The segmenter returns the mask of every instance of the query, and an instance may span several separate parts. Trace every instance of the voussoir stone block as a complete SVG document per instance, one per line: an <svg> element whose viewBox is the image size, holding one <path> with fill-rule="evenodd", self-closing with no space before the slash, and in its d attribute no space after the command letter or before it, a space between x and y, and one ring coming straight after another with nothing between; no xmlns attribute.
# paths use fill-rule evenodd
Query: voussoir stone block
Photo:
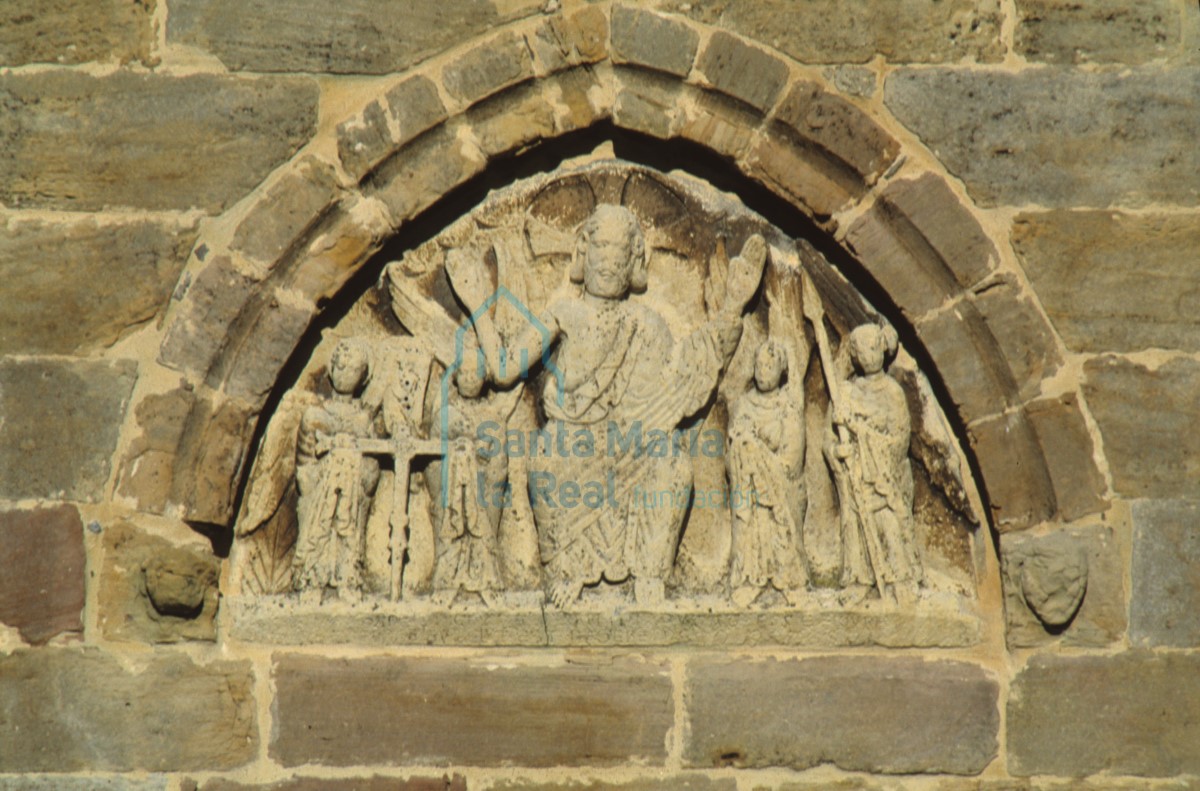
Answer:
<svg viewBox="0 0 1200 791"><path fill-rule="evenodd" d="M1200 352L1200 269L1196 265L1196 250L1200 248L1200 216L1165 214L1137 215L1111 211L1056 211L1018 214L1012 229L1012 243L1037 295L1068 348L1084 352L1133 351L1153 347Z"/></svg>
<svg viewBox="0 0 1200 791"><path fill-rule="evenodd" d="M283 5L270 0L180 0L172 3L167 28L168 41L209 50L232 70L350 74L384 74L401 72L432 55L514 19L537 13L543 4L532 0L499 3L491 0L448 0L418 4L403 0L347 0L336 5L320 0L300 0Z"/></svg>
<svg viewBox="0 0 1200 791"><path fill-rule="evenodd" d="M743 102L761 113L765 113L772 108L778 99L789 77L789 68L784 60L729 33L718 31L711 36L696 65L707 83L717 90Z"/></svg>
<svg viewBox="0 0 1200 791"><path fill-rule="evenodd" d="M338 192L333 166L314 157L305 157L270 186L235 230L231 246L250 258L273 265L308 232L334 203Z"/></svg>
<svg viewBox="0 0 1200 791"><path fill-rule="evenodd" d="M1103 510L1107 504L1106 492L1107 484L1095 461L1093 440L1075 393L1055 398L1040 399L1025 405L1026 415L1038 439L1054 491L1059 519L1070 521Z"/></svg>
<svg viewBox="0 0 1200 791"><path fill-rule="evenodd" d="M682 118L678 126L678 136L697 143L734 161L740 160L754 140L753 131L763 123L761 117L741 103L716 92L687 90L695 96L695 100L683 108Z"/></svg>
<svg viewBox="0 0 1200 791"><path fill-rule="evenodd" d="M145 3L134 0L102 0L81 5L67 0L11 0L0 14L0 66L13 67L34 63L76 64L96 60L128 62L135 59L152 66L150 52L153 41L152 20L155 8L154 0Z"/></svg>
<svg viewBox="0 0 1200 791"><path fill-rule="evenodd" d="M1038 436L1023 412L1012 412L976 422L968 426L968 438L980 466L988 502L993 512L997 529L1002 532L1022 529L1049 519L1054 515L1057 506L1052 482L1044 460Z"/></svg>
<svg viewBox="0 0 1200 791"><path fill-rule="evenodd" d="M1200 500L1141 500L1132 504L1133 528L1132 594L1130 608L1130 631L1133 642L1149 646L1200 647Z"/></svg>
<svg viewBox="0 0 1200 791"><path fill-rule="evenodd" d="M378 198L386 207L394 225L398 225L431 205L455 187L463 183L483 169L484 161L482 153L469 147L458 135L456 129L443 125L422 136L398 152L373 174L365 191L368 196Z"/></svg>
<svg viewBox="0 0 1200 791"><path fill-rule="evenodd" d="M831 155L839 163L849 168L865 185L870 186L887 170L899 153L899 144L864 112L848 101L824 90L817 83L799 82L793 85L779 105L774 120L791 130L801 138Z"/></svg>
<svg viewBox="0 0 1200 791"><path fill-rule="evenodd" d="M514 32L508 32L480 41L443 68L442 81L448 94L455 99L469 105L498 91L533 77L534 73L531 51L524 37Z"/></svg>
<svg viewBox="0 0 1200 791"><path fill-rule="evenodd" d="M1114 71L1088 72L1066 67L1048 67L1017 72L940 68L898 70L887 79L884 102L902 124L913 130L953 174L963 179L972 198L984 205L1102 206L1111 204L1142 205L1156 201L1192 205L1200 199L1200 149L1190 143L1200 135L1200 114L1196 105L1200 94L1200 68L1184 67L1168 70L1147 67Z"/></svg>
<svg viewBox="0 0 1200 791"><path fill-rule="evenodd" d="M609 55L609 19L604 9L596 7L586 7L570 13L553 15L546 18L527 40L543 70L552 73L582 65L597 63Z"/></svg>
<svg viewBox="0 0 1200 791"><path fill-rule="evenodd" d="M358 180L397 148L407 143L445 119L447 112L433 82L423 75L415 75L406 79L387 91L383 99L371 102L360 116L339 125L337 130L339 157L345 169ZM395 137L391 131L394 125L400 132Z"/></svg>
<svg viewBox="0 0 1200 791"><path fill-rule="evenodd" d="M168 317L166 335L159 349L158 361L172 369L204 375L214 366L230 328L245 308L260 285L258 277L248 273L227 254L211 254L203 245L196 252L196 258L209 257L202 266L186 273L172 297L176 305Z"/></svg>
<svg viewBox="0 0 1200 791"><path fill-rule="evenodd" d="M276 294L271 296L261 295L256 299L252 309L257 311L252 322L241 336L241 342L221 360L221 365L209 372L207 384L215 389L221 388L232 397L254 404L261 404L276 381L282 368L316 313L316 306L299 300L285 300L284 295Z"/></svg>
<svg viewBox="0 0 1200 791"><path fill-rule="evenodd" d="M1200 437L1194 429L1200 422L1200 401L1195 397L1200 390L1200 362L1185 358L1169 360L1154 368L1116 357L1105 357L1085 362L1083 391L1099 429L1117 493L1133 497L1195 497L1200 476Z"/></svg>
<svg viewBox="0 0 1200 791"><path fill-rule="evenodd" d="M973 774L982 771L997 753L999 684L980 667L959 662L926 662L912 658L825 657L790 661L707 661L690 664L685 699L689 734L684 750L685 765L694 767L733 766L755 768L779 766L802 769L829 762L844 770L897 774L930 773Z"/></svg>
<svg viewBox="0 0 1200 791"><path fill-rule="evenodd" d="M302 78L238 78L214 75L175 76L121 72L99 78L75 72L51 71L0 76L0 147L8 153L0 162L0 201L11 207L78 210L84 211L115 207L222 210L246 194L309 140L316 128L318 89L314 81Z"/></svg>
<svg viewBox="0 0 1200 791"><path fill-rule="evenodd" d="M995 271L999 259L995 246L974 217L942 179L931 173L913 179L897 181L887 186L874 206L849 228L846 240L866 268L908 316L918 317L979 284Z"/></svg>
<svg viewBox="0 0 1200 791"><path fill-rule="evenodd" d="M3 273L4 287L0 292L0 353L65 354L87 351L111 344L164 309L197 234L194 225L143 220L101 225L90 218L59 223L40 220L0 221L0 269Z"/></svg>
<svg viewBox="0 0 1200 791"><path fill-rule="evenodd" d="M1200 740L1200 656L1175 653L1156 655L1140 650L1112 656L1034 656L1013 681L1007 711L1008 770L1016 776L1042 775L1081 776L1097 773L1159 777L1200 773L1200 754L1194 747Z"/></svg>
<svg viewBox="0 0 1200 791"><path fill-rule="evenodd" d="M618 6L613 9L611 27L611 46L614 61L656 70L679 77L686 77L691 70L699 44L699 33L683 20L654 13L637 7Z"/></svg>
<svg viewBox="0 0 1200 791"><path fill-rule="evenodd" d="M662 764L666 756L666 736L673 723L672 687L664 667L630 660L560 666L496 666L464 660L425 658L418 660L388 658L336 659L286 654L276 660L274 674L277 696L272 758L287 766L311 763L344 766L360 764L497 766L514 765L533 767L625 764L632 762Z"/></svg>
<svg viewBox="0 0 1200 791"><path fill-rule="evenodd" d="M23 640L32 644L40 644L61 633L82 631L82 612L84 604L85 553L83 541L83 527L77 508L65 505L52 508L0 511L0 567L7 570L0 578L0 623L18 630Z"/></svg>
<svg viewBox="0 0 1200 791"><path fill-rule="evenodd" d="M1114 62L1127 65L1138 64L1170 56L1179 50L1181 42L1180 8L1170 0L1151 0L1135 4L1114 0L1093 0L1087 3L1074 3L1057 0L1016 0L1015 49L1028 60L1056 63Z"/></svg>
<svg viewBox="0 0 1200 791"><path fill-rule="evenodd" d="M916 0L888 6L885 14L873 0L808 0L799 14L794 0L757 0L753 2L728 2L724 0L670 0L662 5L667 10L685 13L698 20L736 32L773 47L802 62L823 64L847 62L866 63L878 53L891 63L942 62L971 58L983 62L1002 60L1005 51L999 35L1003 16L998 0Z"/></svg>
<svg viewBox="0 0 1200 791"><path fill-rule="evenodd" d="M685 85L676 78L652 70L619 66L614 69L617 87L617 94L613 109L613 119L617 126L661 139L668 139L674 132L681 114L680 103L685 93Z"/></svg>
<svg viewBox="0 0 1200 791"><path fill-rule="evenodd" d="M490 98L471 108L467 113L467 120L483 153L489 157L517 149L553 135L555 131L555 109L548 99L542 83L521 85Z"/></svg>
<svg viewBox="0 0 1200 791"><path fill-rule="evenodd" d="M257 754L257 731L249 662L219 661L200 666L181 654L157 655L144 659L144 666L130 670L114 657L96 650L33 649L0 656L0 709L6 716L0 722L0 772L143 771L161 772L229 769L249 763Z"/></svg>
<svg viewBox="0 0 1200 791"><path fill-rule="evenodd" d="M0 491L0 497L17 500L29 498L64 499L90 502L99 500L109 476L120 427L137 374L136 364L130 361L41 360L37 359L15 360L0 360Z"/></svg>

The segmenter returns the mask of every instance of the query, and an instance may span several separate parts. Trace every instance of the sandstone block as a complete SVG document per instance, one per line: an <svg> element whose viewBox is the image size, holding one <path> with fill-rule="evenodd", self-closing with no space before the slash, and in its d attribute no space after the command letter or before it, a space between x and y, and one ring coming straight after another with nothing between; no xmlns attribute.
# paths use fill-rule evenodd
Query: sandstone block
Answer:
<svg viewBox="0 0 1200 791"><path fill-rule="evenodd" d="M845 168L819 151L815 151L779 124L769 124L767 134L761 135L746 159L745 169L751 177L784 194L819 221L824 221L863 193L865 189L857 178Z"/></svg>
<svg viewBox="0 0 1200 791"><path fill-rule="evenodd" d="M564 133L590 127L602 119L611 117L612 110L611 101L604 92L596 90L600 84L596 74L590 68L584 67L558 73L548 80L550 95L554 98L556 115L555 125L557 132ZM557 88L557 96L553 93Z"/></svg>
<svg viewBox="0 0 1200 791"><path fill-rule="evenodd" d="M709 85L722 92L749 105L760 112L765 113L774 106L789 77L789 70L785 61L765 51L752 46L733 35L719 30L708 42L696 65Z"/></svg>
<svg viewBox="0 0 1200 791"><path fill-rule="evenodd" d="M484 665L465 660L368 658L353 660L287 655L277 659L274 674L277 692L276 731L270 754L286 766L312 763L328 765L391 764L498 766L503 764L534 767L625 764L632 761L661 764L665 758L666 735L673 723L672 687L662 667L617 659L610 664L523 667Z"/></svg>
<svg viewBox="0 0 1200 791"><path fill-rule="evenodd" d="M626 63L659 71L685 78L691 70L699 44L699 33L683 21L634 7L620 6L613 9L611 38L614 62Z"/></svg>
<svg viewBox="0 0 1200 791"><path fill-rule="evenodd" d="M1152 655L1147 652L1134 651L1114 656L1035 656L1015 678L1010 693L1007 717L1008 771L1016 776L1041 775L1082 776L1102 772L1120 775L1161 777L1200 772L1200 754L1194 749L1200 738L1200 656L1177 654Z"/></svg>
<svg viewBox="0 0 1200 791"><path fill-rule="evenodd" d="M727 2L723 0L671 0L662 4L668 10L686 13L701 21L729 29L781 51L802 62L822 64L849 62L866 63L878 53L892 63L937 63L971 58L983 62L999 61L1005 52L999 34L1003 17L999 1L955 0L948 2L922 0L889 6L886 13L869 0L810 0L804 4L804 12L798 14L793 0L758 0L754 2Z"/></svg>
<svg viewBox="0 0 1200 791"><path fill-rule="evenodd" d="M872 185L888 168L899 154L899 144L863 111L844 99L824 91L819 85L809 82L798 82L793 85L776 111L776 119L804 140L826 152L849 169L867 185Z"/></svg>
<svg viewBox="0 0 1200 791"><path fill-rule="evenodd" d="M257 737L249 663L219 661L202 666L179 654L153 656L141 670L128 670L115 658L96 650L35 649L0 657L0 709L7 713L0 726L0 772L139 771L183 771L231 769L255 758Z"/></svg>
<svg viewBox="0 0 1200 791"><path fill-rule="evenodd" d="M63 632L81 632L84 601L85 553L83 542L83 526L77 510L69 505L52 508L0 512L0 566L7 571L0 576L0 622L19 631L23 640L36 646Z"/></svg>
<svg viewBox="0 0 1200 791"><path fill-rule="evenodd" d="M696 101L686 108L679 129L679 136L700 144L734 161L741 159L755 138L751 131L760 126L762 119L742 103L715 92L693 92L696 96Z"/></svg>
<svg viewBox="0 0 1200 791"><path fill-rule="evenodd" d="M232 246L247 256L272 265L299 241L302 236L313 228L317 221L335 201L337 192L333 167L314 157L307 157L287 172L267 190L235 230Z"/></svg>
<svg viewBox="0 0 1200 791"><path fill-rule="evenodd" d="M1131 351L1154 347L1200 352L1200 272L1195 265L1195 250L1200 248L1200 218L1186 215L1135 215L1109 211L1058 211L1019 214L1012 227L1012 243L1038 296L1069 349L1088 352Z"/></svg>
<svg viewBox="0 0 1200 791"><path fill-rule="evenodd" d="M34 63L74 64L98 60L128 62L136 59L152 66L150 51L153 43L152 19L156 3L131 0L112 0L83 4L74 3L69 0L15 0L6 4L0 24L0 66L13 67Z"/></svg>
<svg viewBox="0 0 1200 791"><path fill-rule="evenodd" d="M1130 628L1132 641L1151 646L1200 647L1200 501L1142 500L1133 504L1133 550Z"/></svg>
<svg viewBox="0 0 1200 791"><path fill-rule="evenodd" d="M1173 55L1179 50L1181 41L1181 21L1178 7L1169 0L1154 0L1133 5L1115 0L1095 0L1089 3L1070 3L1059 0L1018 0L1016 7L1015 49L1028 60L1055 63L1113 62L1128 65L1139 64Z"/></svg>
<svg viewBox="0 0 1200 791"><path fill-rule="evenodd" d="M188 272L172 297L178 305L168 319L168 327L159 351L158 361L173 369L204 375L214 366L227 338L230 328L249 302L258 285L257 279L242 271L228 254L213 255L199 268ZM204 250L197 250L198 257L203 255Z"/></svg>
<svg viewBox="0 0 1200 791"><path fill-rule="evenodd" d="M875 205L851 226L846 237L862 263L905 313L914 318L940 306L947 300L978 284L990 275L999 263L997 250L975 218L942 180L933 174L926 174L916 179L898 181L888 185Z"/></svg>
<svg viewBox="0 0 1200 791"><path fill-rule="evenodd" d="M218 602L217 581L221 564L206 541L197 535L185 536L182 543L148 533L127 522L116 522L103 528L105 555L99 581L99 625L108 639L166 643L193 640L216 640L215 619Z"/></svg>
<svg viewBox="0 0 1200 791"><path fill-rule="evenodd" d="M1121 638L1126 628L1124 569L1119 545L1113 528L1105 525L1056 526L1049 534L1033 535L1028 532L1007 533L1000 538L1007 642L1010 648L1033 647L1055 643L1070 646L1105 646Z"/></svg>
<svg viewBox="0 0 1200 791"><path fill-rule="evenodd" d="M456 773L453 777L445 776L441 778L427 777L400 778L375 776L356 778L329 778L299 777L274 783L249 785L222 779L213 779L200 784L185 779L183 791L467 791L466 780Z"/></svg>
<svg viewBox="0 0 1200 791"><path fill-rule="evenodd" d="M121 424L136 377L136 365L130 361L115 362L47 360L0 360L0 449L0 496L12 499L36 498L98 501L107 482Z"/></svg>
<svg viewBox="0 0 1200 791"><path fill-rule="evenodd" d="M127 776L103 776L90 773L86 775L67 776L60 774L38 775L11 775L0 779L0 791L168 791L168 778L164 775L154 775L144 779Z"/></svg>
<svg viewBox="0 0 1200 791"><path fill-rule="evenodd" d="M844 770L886 773L979 773L996 754L999 723L998 684L980 668L959 662L925 662L906 658L830 657L789 661L719 661L691 663L687 684L688 740L684 753L685 766L703 767L731 765L742 767L782 766L801 769L829 762Z"/></svg>
<svg viewBox="0 0 1200 791"><path fill-rule="evenodd" d="M0 268L4 273L4 288L0 293L0 353L47 354L71 354L110 345L163 310L196 236L195 227L151 221L99 225L91 218L68 222L12 221L0 226Z"/></svg>
<svg viewBox="0 0 1200 791"><path fill-rule="evenodd" d="M261 303L254 304L257 314L233 355L222 359L223 365L209 373L208 385L215 389L222 386L230 396L260 405L277 379L282 368L315 314L316 306L285 302L281 295L261 298Z"/></svg>
<svg viewBox="0 0 1200 791"><path fill-rule="evenodd" d="M400 72L435 54L514 19L537 13L543 3L530 0L500 3L489 0L449 0L433 3L413 3L402 0L349 0L335 5L319 0L299 0L283 6L270 0L182 0L172 3L167 28L168 41L207 49L233 70L351 74L384 74Z"/></svg>
<svg viewBox="0 0 1200 791"><path fill-rule="evenodd" d="M368 105L361 117L340 124L337 129L339 158L347 171L359 180L398 147L404 145L446 118L447 114L433 82L423 75L415 75L404 80L386 93L383 102L376 101ZM391 130L394 124L399 130L399 137L394 137Z"/></svg>
<svg viewBox="0 0 1200 791"><path fill-rule="evenodd" d="M1054 490L1059 519L1070 521L1103 510L1107 503L1106 496L1107 484L1095 461L1094 444L1075 394L1069 394L1058 398L1042 399L1031 402L1025 407L1026 415L1038 439Z"/></svg>
<svg viewBox="0 0 1200 791"><path fill-rule="evenodd" d="M1200 151L1190 143L1200 132L1197 98L1200 94L1200 68L1138 68L1121 71L1088 72L1055 67L1013 73L987 70L928 69L895 71L887 80L884 100L889 109L930 147L950 171L964 180L973 199L986 206L1034 203L1051 207L1066 206L1142 205L1157 201L1193 205L1200 199Z"/></svg>
<svg viewBox="0 0 1200 791"><path fill-rule="evenodd" d="M524 38L514 33L504 33L481 42L465 52L443 69L442 78L446 91L454 98L466 104L471 104L500 90L533 77L533 66L531 52Z"/></svg>
<svg viewBox="0 0 1200 791"><path fill-rule="evenodd" d="M670 138L679 116L679 103L683 93L683 85L679 80L648 70L619 67L614 70L619 88L613 109L613 119L618 126L662 139Z"/></svg>
<svg viewBox="0 0 1200 791"><path fill-rule="evenodd" d="M493 791L736 791L738 782L733 778L723 778L715 779L698 774L676 774L646 779L607 782L596 780L590 781L580 780L568 782L545 782L514 780L501 781L492 786Z"/></svg>
<svg viewBox="0 0 1200 791"><path fill-rule="evenodd" d="M188 417L196 402L195 390L182 387L166 393L151 394L141 399L134 408L134 416L139 432L131 442L122 460L118 475L117 494L135 499L137 510L161 514L166 510L171 494L175 460L187 423Z"/></svg>
<svg viewBox="0 0 1200 791"><path fill-rule="evenodd" d="M1000 532L1019 530L1052 518L1057 508L1052 481L1045 465L1039 440L1028 420L1022 412L1001 415L971 424L968 428L969 441L981 468L986 494Z"/></svg>
<svg viewBox="0 0 1200 791"><path fill-rule="evenodd" d="M545 72L553 73L580 65L596 63L608 56L609 20L603 9L596 7L586 7L571 13L549 16L537 29L528 42Z"/></svg>
<svg viewBox="0 0 1200 791"><path fill-rule="evenodd" d="M1085 363L1084 393L1102 436L1105 454L1109 462L1116 492L1133 497L1195 497L1200 476L1200 438L1194 429L1200 419L1200 402L1195 398L1200 389L1200 363L1186 359L1171 360L1153 370L1131 361L1108 356Z"/></svg>
<svg viewBox="0 0 1200 791"><path fill-rule="evenodd" d="M374 174L366 191L369 196L378 198L387 206L394 226L409 219L432 204L454 187L462 183L482 170L484 161L478 153L470 150L453 129L442 126L423 136L397 153Z"/></svg>
<svg viewBox="0 0 1200 791"><path fill-rule="evenodd" d="M9 155L0 162L0 200L9 206L87 211L113 207L222 210L252 189L310 139L316 127L318 91L314 81L298 78L244 79L213 75L172 76L121 72L100 78L72 72L53 71L0 76L0 102L6 109L0 117L0 145Z"/></svg>
<svg viewBox="0 0 1200 791"><path fill-rule="evenodd" d="M472 108L467 114L467 120L484 154L490 157L518 149L555 133L555 117L554 106L548 101L541 85L528 84L520 86L490 98Z"/></svg>

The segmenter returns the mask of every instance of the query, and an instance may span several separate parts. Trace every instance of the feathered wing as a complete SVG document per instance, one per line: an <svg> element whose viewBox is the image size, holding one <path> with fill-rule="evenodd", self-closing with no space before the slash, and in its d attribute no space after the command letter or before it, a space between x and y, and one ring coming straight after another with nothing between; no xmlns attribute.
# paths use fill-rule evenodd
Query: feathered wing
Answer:
<svg viewBox="0 0 1200 791"><path fill-rule="evenodd" d="M296 442L301 419L306 409L319 403L318 395L304 390L291 390L284 395L260 444L251 475L252 484L248 489L235 530L236 537L242 538L252 535L271 519L281 505L287 489L294 479L296 463Z"/></svg>

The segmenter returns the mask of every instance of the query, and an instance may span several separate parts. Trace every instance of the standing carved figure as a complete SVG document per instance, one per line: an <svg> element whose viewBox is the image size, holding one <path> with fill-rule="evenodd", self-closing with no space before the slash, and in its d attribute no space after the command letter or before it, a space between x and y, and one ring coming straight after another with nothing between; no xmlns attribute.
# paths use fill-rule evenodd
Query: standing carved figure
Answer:
<svg viewBox="0 0 1200 791"><path fill-rule="evenodd" d="M293 588L318 601L325 589L335 589L340 597L355 600L361 595L364 536L371 500L379 479L379 462L361 452L358 441L377 437L371 410L354 396L368 374L366 350L351 341L341 341L332 355L328 373L334 391L331 400L308 408L302 416L297 438L298 534L293 564Z"/></svg>
<svg viewBox="0 0 1200 791"><path fill-rule="evenodd" d="M805 431L802 385L803 364L794 350L778 339L769 339L757 350L753 386L733 403L730 423L727 461L733 511L730 587L733 600L740 607L750 606L768 586L780 590L793 606L805 598L808 578L802 533L808 494L804 481Z"/></svg>
<svg viewBox="0 0 1200 791"><path fill-rule="evenodd" d="M912 430L907 402L901 386L884 371L885 360L896 352L897 340L894 330L870 324L853 329L848 341L851 359L857 372L839 388L841 396L832 411L833 430L827 440L827 453L835 478L841 506L842 552L841 585L846 602L861 601L873 587L885 601L911 603L917 596L924 577L913 517L913 477L908 455Z"/></svg>
<svg viewBox="0 0 1200 791"><path fill-rule="evenodd" d="M511 361L524 360L534 366L553 350L554 375L546 376L541 402L547 428L573 436L582 431L595 439L595 453L530 457L530 494L550 598L560 608L576 600L584 587L606 581L616 584L633 577L635 598L643 605L661 602L685 514L684 508L638 508L632 495L635 486L652 492L677 494L682 502L692 478L689 458L647 447L648 440L660 439L669 447L671 432L708 402L742 334L742 311L760 285L767 246L761 236L750 237L730 271L726 299L719 313L677 344L664 318L649 305L628 299L631 291L645 290L648 265L643 230L633 213L620 206L600 205L579 230L570 279L583 285L582 294L553 301L541 318L506 349L487 313L477 310L491 291L484 273L461 269L450 273L456 291L476 317L474 326L488 362L489 379L501 388L511 387L525 372Z"/></svg>

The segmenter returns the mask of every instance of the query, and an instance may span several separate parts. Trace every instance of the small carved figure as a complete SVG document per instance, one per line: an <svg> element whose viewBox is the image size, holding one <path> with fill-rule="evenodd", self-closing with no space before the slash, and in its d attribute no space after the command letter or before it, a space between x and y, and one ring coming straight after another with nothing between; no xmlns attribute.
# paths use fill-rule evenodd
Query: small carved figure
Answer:
<svg viewBox="0 0 1200 791"><path fill-rule="evenodd" d="M804 476L805 442L804 408L801 381L804 365L794 350L778 339L769 339L759 348L755 361L753 386L732 404L727 460L733 512L730 588L734 603L742 607L750 606L768 586L778 589L793 606L805 598L808 578L802 535L807 498Z"/></svg>
<svg viewBox="0 0 1200 791"><path fill-rule="evenodd" d="M479 311L491 290L485 274L464 266L450 271L452 285L474 315L476 332L487 359L489 379L500 388L510 387L526 373L511 361L524 360L533 367L553 350L554 376L546 376L541 402L547 429L574 437L580 431L594 438L594 453L531 454L529 489L551 602L560 608L576 600L585 587L605 581L616 584L632 577L637 602L650 606L665 599L665 581L671 570L686 508L639 508L632 494L635 487L684 503L691 480L690 459L671 452L672 432L707 403L742 334L742 312L760 284L768 248L761 236L751 236L730 269L725 301L717 315L677 344L662 316L649 305L627 299L631 291L645 290L648 264L643 231L633 212L615 205L601 205L580 227L570 279L583 285L582 293L553 301L543 315L506 349L487 312Z"/></svg>
<svg viewBox="0 0 1200 791"><path fill-rule="evenodd" d="M908 455L911 436L911 418L902 387L885 372L885 360L896 352L897 340L894 330L871 324L857 327L849 334L848 345L856 375L841 383L832 410L833 431L828 436L826 452L835 477L841 510L842 548L841 586L846 603L861 601L873 587L883 599L894 603L913 603L924 580L923 566L916 540L913 512L913 477Z"/></svg>
<svg viewBox="0 0 1200 791"><path fill-rule="evenodd" d="M297 439L298 533L293 565L293 588L317 600L326 589L335 589L340 597L355 600L361 595L364 535L372 497L379 480L379 462L362 452L358 441L377 437L371 410L354 396L369 372L366 351L361 345L345 339L335 349L327 372L334 391L331 400L308 408L302 416Z"/></svg>

